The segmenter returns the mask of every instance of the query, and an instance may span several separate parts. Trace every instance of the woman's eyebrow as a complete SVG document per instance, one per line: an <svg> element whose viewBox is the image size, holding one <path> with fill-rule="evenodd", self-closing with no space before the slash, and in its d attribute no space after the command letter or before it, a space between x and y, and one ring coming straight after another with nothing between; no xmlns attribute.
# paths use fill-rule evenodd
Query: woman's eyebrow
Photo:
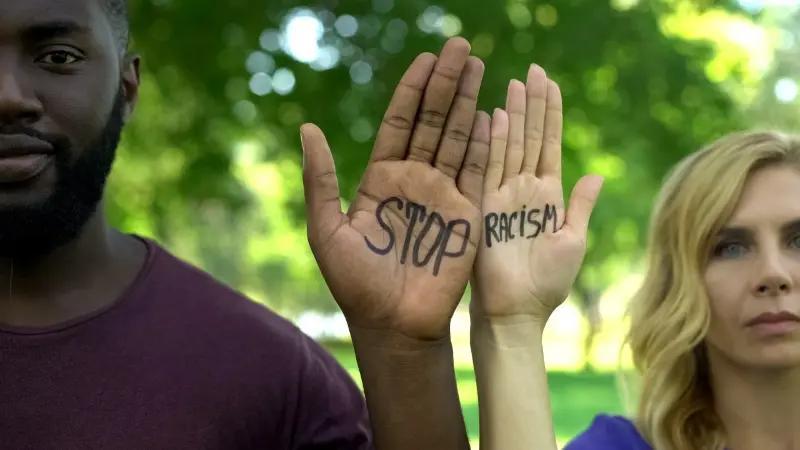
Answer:
<svg viewBox="0 0 800 450"><path fill-rule="evenodd" d="M786 223L782 226L781 227L781 232L783 233L800 230L800 218L798 218Z"/></svg>
<svg viewBox="0 0 800 450"><path fill-rule="evenodd" d="M748 239L752 236L752 232L749 228L743 227L739 227L735 226L733 227L722 227L716 235L716 239L727 239L734 238L743 240Z"/></svg>
<svg viewBox="0 0 800 450"><path fill-rule="evenodd" d="M751 237L753 233L749 228L738 226L732 226L728 227L722 227L716 235L716 239L731 238L746 239ZM800 230L800 218L789 221L782 225L780 229L781 233L784 234L794 231Z"/></svg>

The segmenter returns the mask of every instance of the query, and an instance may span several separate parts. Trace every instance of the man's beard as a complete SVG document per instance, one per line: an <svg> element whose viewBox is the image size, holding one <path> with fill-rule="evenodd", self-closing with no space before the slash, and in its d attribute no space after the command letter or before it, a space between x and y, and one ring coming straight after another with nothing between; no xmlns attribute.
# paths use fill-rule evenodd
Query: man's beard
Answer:
<svg viewBox="0 0 800 450"><path fill-rule="evenodd" d="M124 98L120 90L107 121L100 135L73 161L69 161L75 153L70 147L70 142L66 138L47 137L31 131L33 136L49 141L55 147L54 160L56 175L56 184L52 194L43 202L0 210L0 258L9 258L24 261L33 261L50 253L57 248L77 238L85 225L94 214L103 195L106 181L112 167L123 126Z"/></svg>

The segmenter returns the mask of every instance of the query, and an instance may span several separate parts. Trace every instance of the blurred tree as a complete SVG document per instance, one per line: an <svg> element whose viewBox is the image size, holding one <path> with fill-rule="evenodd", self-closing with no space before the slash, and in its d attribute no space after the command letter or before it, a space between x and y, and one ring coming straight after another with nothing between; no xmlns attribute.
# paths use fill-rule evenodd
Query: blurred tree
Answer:
<svg viewBox="0 0 800 450"><path fill-rule="evenodd" d="M564 175L566 194L580 174L593 171L607 177L606 187L593 217L589 253L575 292L595 326L599 318L591 305L610 282L628 272L638 260L651 203L665 171L682 156L742 123L730 85L747 80L746 57L738 54L718 62L723 44L687 33L685 24L710 12L748 22L754 17L730 2L719 8L687 1L591 0L506 0L502 2L402 0L342 1L186 0L130 0L135 50L143 55L143 94L137 117L129 127L108 202L109 213L122 228L158 238L174 250L253 296L291 315L307 308L334 309L304 241L298 126L312 120L326 131L333 149L345 198L354 192L370 151L372 140L395 83L416 53L438 50L446 36L461 34L472 42L474 53L486 61L487 71L479 106L488 110L503 104L509 78L524 78L530 62L540 63L561 86L565 104Z"/></svg>
<svg viewBox="0 0 800 450"><path fill-rule="evenodd" d="M768 25L773 31L773 39L775 48L774 60L760 83L754 86L745 102L743 118L746 122L752 126L784 130L800 130L800 60L798 60L798 46L800 39L800 6L766 9L756 6L753 11L759 18L760 22Z"/></svg>

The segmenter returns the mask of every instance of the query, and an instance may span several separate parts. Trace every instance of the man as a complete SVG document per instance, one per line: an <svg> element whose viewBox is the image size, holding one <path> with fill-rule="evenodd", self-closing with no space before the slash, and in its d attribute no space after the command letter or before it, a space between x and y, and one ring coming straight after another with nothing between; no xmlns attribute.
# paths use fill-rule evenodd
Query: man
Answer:
<svg viewBox="0 0 800 450"><path fill-rule="evenodd" d="M84 448L141 449L365 449L373 447L363 399L347 375L328 354L289 323L166 252L155 243L112 229L101 212L103 191L124 123L129 120L137 102L140 58L127 53L127 21L125 0L3 0L0 4L0 449L57 449ZM338 197L331 159L318 128L304 127L309 236L327 281L351 324L379 449L443 449L467 447L455 386L447 324L469 276L477 238L480 186L488 152L488 116L479 116L480 140L467 152L483 66L469 54L467 41L452 40L438 59L430 54L420 56L405 75L382 128L354 214L364 217L352 221L336 209ZM424 207L437 214L434 246L412 226L404 238L413 245L410 265L375 268L375 256L397 255L384 241L385 219L398 205L376 211L370 195L395 197L425 216ZM397 179L376 193L376 176ZM407 189L419 179L428 191ZM420 248L432 248L431 257L419 256ZM368 231L363 226L370 213L374 214ZM369 253L379 245L386 252Z"/></svg>

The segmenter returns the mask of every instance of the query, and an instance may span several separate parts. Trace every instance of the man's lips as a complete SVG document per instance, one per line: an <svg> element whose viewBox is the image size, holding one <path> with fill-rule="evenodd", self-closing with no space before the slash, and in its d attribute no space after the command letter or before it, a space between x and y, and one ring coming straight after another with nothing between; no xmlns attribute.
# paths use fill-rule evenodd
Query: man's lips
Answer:
<svg viewBox="0 0 800 450"><path fill-rule="evenodd" d="M53 159L54 146L46 141L23 134L0 134L0 184L22 183L40 175L50 164Z"/></svg>
<svg viewBox="0 0 800 450"><path fill-rule="evenodd" d="M22 134L18 134L8 135L0 134L0 158L7 158L38 154L43 155L51 154L55 151L53 145L46 141L30 136Z"/></svg>

